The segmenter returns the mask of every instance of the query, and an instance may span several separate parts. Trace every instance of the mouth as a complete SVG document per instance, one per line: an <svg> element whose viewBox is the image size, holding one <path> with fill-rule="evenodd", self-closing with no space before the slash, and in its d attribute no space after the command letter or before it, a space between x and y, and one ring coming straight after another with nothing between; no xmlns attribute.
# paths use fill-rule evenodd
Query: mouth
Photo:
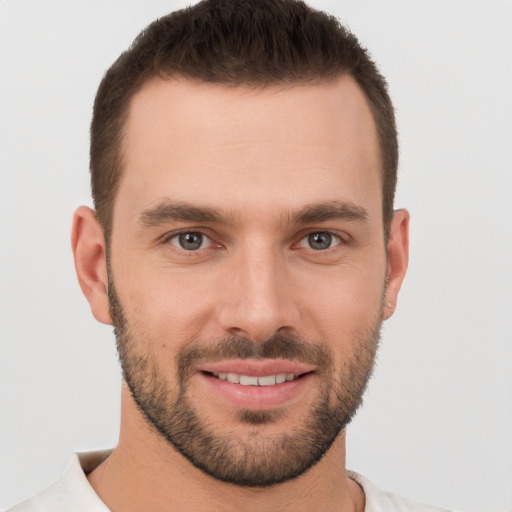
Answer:
<svg viewBox="0 0 512 512"><path fill-rule="evenodd" d="M218 399L237 408L256 410L268 410L286 406L298 401L309 393L315 376L315 366L281 360L235 360L203 365L197 372L200 379L206 386L205 390L212 401Z"/></svg>
<svg viewBox="0 0 512 512"><path fill-rule="evenodd" d="M229 372L204 372L205 374L224 381L234 384L239 384L243 386L273 386L287 382L294 381L311 372L306 372L301 374L289 373L279 373L271 375L255 376L257 375L247 375Z"/></svg>

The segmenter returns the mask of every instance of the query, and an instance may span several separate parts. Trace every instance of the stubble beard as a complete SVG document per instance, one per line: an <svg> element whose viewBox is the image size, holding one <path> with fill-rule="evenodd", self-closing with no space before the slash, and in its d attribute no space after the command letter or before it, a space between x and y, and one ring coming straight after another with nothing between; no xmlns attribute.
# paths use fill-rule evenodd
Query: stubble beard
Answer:
<svg viewBox="0 0 512 512"><path fill-rule="evenodd" d="M123 377L139 410L151 429L159 434L196 467L217 480L244 487L263 487L275 485L300 476L322 459L340 433L352 419L361 403L364 392L372 373L380 335L381 313L370 327L356 341L357 350L336 375L331 352L324 344L307 342L292 333L277 334L258 346L246 338L232 337L212 343L192 341L177 354L177 389L172 389L160 369L155 354L142 352L140 347L151 346L143 333L135 332L128 323L112 282L110 282L108 295ZM283 410L240 410L237 414L238 423L248 429L248 435L242 438L234 433L215 429L189 398L189 381L198 362L237 358L246 359L282 358L314 365L321 388L318 398L308 411L304 411L302 424L277 436L266 435L265 427L279 422L287 413Z"/></svg>

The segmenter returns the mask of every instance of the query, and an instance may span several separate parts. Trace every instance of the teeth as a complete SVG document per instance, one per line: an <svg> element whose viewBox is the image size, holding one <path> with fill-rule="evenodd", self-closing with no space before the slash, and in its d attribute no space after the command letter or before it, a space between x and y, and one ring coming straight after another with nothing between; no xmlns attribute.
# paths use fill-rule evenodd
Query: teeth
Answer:
<svg viewBox="0 0 512 512"><path fill-rule="evenodd" d="M264 376L259 377L243 375L232 373L213 373L214 376L222 380L246 386L269 386L295 380L296 375L292 373L288 374L282 373L274 375Z"/></svg>
<svg viewBox="0 0 512 512"><path fill-rule="evenodd" d="M228 373L227 376L227 381L231 383L239 383L240 381L240 375L233 373Z"/></svg>
<svg viewBox="0 0 512 512"><path fill-rule="evenodd" d="M254 376L250 376L240 375L240 384L245 386L249 386L249 385L253 386L257 386L258 384L258 377Z"/></svg>
<svg viewBox="0 0 512 512"><path fill-rule="evenodd" d="M275 385L276 383L276 377L278 376L272 375L271 376L267 376L261 377L258 378L258 384L261 386L266 386Z"/></svg>

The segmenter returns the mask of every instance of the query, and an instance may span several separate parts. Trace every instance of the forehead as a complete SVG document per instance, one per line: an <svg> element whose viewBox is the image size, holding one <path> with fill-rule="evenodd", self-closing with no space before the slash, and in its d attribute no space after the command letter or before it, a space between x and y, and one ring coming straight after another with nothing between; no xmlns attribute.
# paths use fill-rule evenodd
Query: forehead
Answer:
<svg viewBox="0 0 512 512"><path fill-rule="evenodd" d="M376 128L368 103L362 91L351 77L345 76L335 81L290 87L269 87L258 89L213 85L182 80L151 79L132 99L124 137L124 168L118 199L129 203L132 210L139 211L164 198L216 206L215 202L222 201L228 206L269 210L281 205L289 209L320 200L322 193L329 200L345 200L368 203L364 207L380 211L381 177Z"/></svg>

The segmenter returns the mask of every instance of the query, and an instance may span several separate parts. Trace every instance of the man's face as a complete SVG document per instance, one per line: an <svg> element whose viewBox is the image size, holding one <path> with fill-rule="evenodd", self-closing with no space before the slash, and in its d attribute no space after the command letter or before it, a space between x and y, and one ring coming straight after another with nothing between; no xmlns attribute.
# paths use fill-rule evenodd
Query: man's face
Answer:
<svg viewBox="0 0 512 512"><path fill-rule="evenodd" d="M325 84L255 90L156 79L146 84L132 101L124 143L124 173L116 199L111 243L109 296L124 373L134 399L148 421L192 463L214 477L242 485L270 485L301 474L322 457L356 409L372 369L383 312L387 264L382 222L382 187L376 128L363 95L353 80L347 77Z"/></svg>

